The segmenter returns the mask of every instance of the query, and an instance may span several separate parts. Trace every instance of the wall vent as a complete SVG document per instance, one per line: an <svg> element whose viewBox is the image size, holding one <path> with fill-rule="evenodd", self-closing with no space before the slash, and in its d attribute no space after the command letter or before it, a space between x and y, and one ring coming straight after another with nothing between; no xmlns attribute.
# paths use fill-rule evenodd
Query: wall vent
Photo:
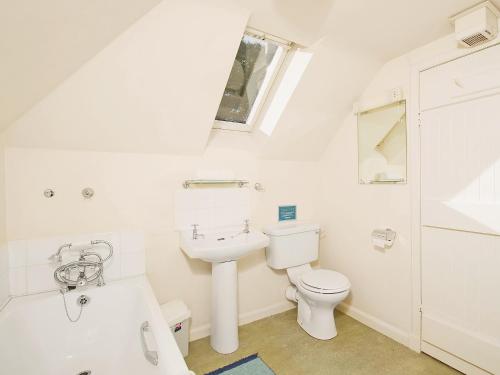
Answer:
<svg viewBox="0 0 500 375"><path fill-rule="evenodd" d="M455 35L460 47L470 48L479 45L495 38L498 33L498 19L500 15L499 11L490 1L486 1L462 12L450 18L450 21L455 25Z"/></svg>
<svg viewBox="0 0 500 375"><path fill-rule="evenodd" d="M489 40L488 38L481 33L477 33L477 34L461 39L461 42L470 47L476 46Z"/></svg>

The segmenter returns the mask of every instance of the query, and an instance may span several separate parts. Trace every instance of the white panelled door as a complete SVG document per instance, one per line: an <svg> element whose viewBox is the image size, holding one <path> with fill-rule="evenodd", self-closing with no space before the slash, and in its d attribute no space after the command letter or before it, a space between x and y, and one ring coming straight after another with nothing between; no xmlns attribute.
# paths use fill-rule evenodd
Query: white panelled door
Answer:
<svg viewBox="0 0 500 375"><path fill-rule="evenodd" d="M500 47L493 47L479 53L439 66L421 74L421 176L422 290L422 350L468 373L487 373L500 374L500 91ZM473 89L468 93L464 82ZM489 74L492 79L484 79ZM462 94L453 94L454 90Z"/></svg>

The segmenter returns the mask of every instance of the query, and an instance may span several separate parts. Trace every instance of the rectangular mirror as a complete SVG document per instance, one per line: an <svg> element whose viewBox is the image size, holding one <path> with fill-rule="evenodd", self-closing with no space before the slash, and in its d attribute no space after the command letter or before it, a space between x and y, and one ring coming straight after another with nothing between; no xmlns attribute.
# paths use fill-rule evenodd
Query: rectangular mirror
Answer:
<svg viewBox="0 0 500 375"><path fill-rule="evenodd" d="M407 173L407 138L406 115L406 101L402 100L388 105L362 112L358 114L358 151L359 183L364 184L397 183L406 183Z"/></svg>

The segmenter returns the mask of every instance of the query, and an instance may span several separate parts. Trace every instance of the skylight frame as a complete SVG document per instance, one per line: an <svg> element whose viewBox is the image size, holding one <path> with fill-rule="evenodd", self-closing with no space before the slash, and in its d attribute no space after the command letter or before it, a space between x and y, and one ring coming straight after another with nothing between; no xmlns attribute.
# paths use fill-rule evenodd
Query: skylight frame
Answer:
<svg viewBox="0 0 500 375"><path fill-rule="evenodd" d="M273 60L269 66L275 65L268 77L266 73L265 81L267 82L260 88L255 102L250 111L248 122L242 123L219 120L214 120L213 129L246 132L252 132L256 123L257 123L264 107L269 98L269 95L273 88L277 83L281 71L288 56L294 45L294 43L275 36L270 34L265 33L255 29L247 28L242 38L246 36L263 40L278 45L279 48Z"/></svg>

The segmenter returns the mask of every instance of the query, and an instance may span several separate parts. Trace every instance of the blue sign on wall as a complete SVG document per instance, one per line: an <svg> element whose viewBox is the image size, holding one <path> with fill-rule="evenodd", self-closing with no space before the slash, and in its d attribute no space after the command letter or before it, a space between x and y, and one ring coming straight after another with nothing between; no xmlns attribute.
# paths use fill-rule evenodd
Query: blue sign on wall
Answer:
<svg viewBox="0 0 500 375"><path fill-rule="evenodd" d="M296 220L297 214L296 206L294 205L288 205L286 206L279 206L279 221Z"/></svg>

